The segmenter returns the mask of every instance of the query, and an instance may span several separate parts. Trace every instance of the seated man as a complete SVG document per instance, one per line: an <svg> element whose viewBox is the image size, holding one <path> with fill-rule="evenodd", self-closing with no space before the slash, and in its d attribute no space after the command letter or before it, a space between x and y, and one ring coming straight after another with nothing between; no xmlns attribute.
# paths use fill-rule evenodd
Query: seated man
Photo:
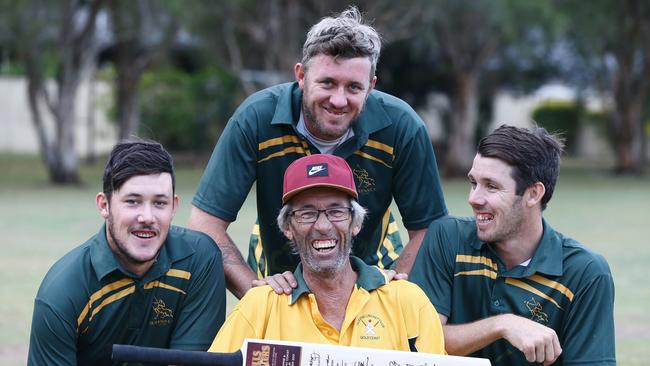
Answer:
<svg viewBox="0 0 650 366"><path fill-rule="evenodd" d="M251 338L307 342L445 354L441 324L435 310L422 291L412 283L403 280L389 282L377 267L367 265L358 258L350 256L353 237L359 232L366 212L358 203L353 174L346 161L337 156L316 154L301 158L292 163L285 172L282 198L283 206L278 216L278 225L291 242L292 248L299 256L301 261L294 273L298 286L289 294L278 294L269 286L255 287L248 292L228 317L209 350L213 352L233 352L242 346L244 338Z"/></svg>
<svg viewBox="0 0 650 366"><path fill-rule="evenodd" d="M105 223L95 236L63 257L50 269L42 283L35 300L28 360L28 365L111 365L111 344L121 344L195 350L206 350L223 322L225 314L225 288L221 254L212 240L205 234L169 225L180 203L175 191L174 169L171 157L160 144L146 141L119 142L113 149L104 171L102 191L95 196L98 210Z"/></svg>
<svg viewBox="0 0 650 366"><path fill-rule="evenodd" d="M613 315L614 287L609 267L604 258L553 229L542 217L542 212L551 198L559 172L561 142L541 128L529 130L504 125L479 142L478 151L468 176L470 184L469 202L474 212L474 219L448 217L436 221L430 225L410 276L411 280L422 287L440 313L448 352L453 355L468 355L489 358L493 365L526 365L533 362L560 365L615 365L615 340Z"/></svg>

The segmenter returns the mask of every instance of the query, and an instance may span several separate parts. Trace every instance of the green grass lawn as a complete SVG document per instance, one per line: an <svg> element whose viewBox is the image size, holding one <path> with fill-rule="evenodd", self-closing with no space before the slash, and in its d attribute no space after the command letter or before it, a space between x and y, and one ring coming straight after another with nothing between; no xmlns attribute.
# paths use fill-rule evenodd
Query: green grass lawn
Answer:
<svg viewBox="0 0 650 366"><path fill-rule="evenodd" d="M102 222L94 204L94 198L101 186L102 164L82 167L82 175L85 185L74 188L55 187L48 185L45 170L37 158L0 155L0 230L3 234L2 245L5 254L0 257L0 331L0 365L25 365L33 301L41 279L55 260L96 233ZM604 255L609 261L616 284L616 307L617 357L620 365L645 365L650 358L650 313L645 309L650 303L650 286L643 276L649 272L645 267L650 260L650 247L642 240L650 223L650 178L615 178L602 171L572 168L563 171L554 197L545 213L547 220L557 229L567 235L571 236ZM177 190L181 198L181 205L175 221L176 225L185 225L189 216L190 202L203 168L178 167ZM461 215L471 214L466 201L468 185L464 180L443 181L445 196L451 213ZM254 221L255 199L251 193L237 222L231 225L231 235L241 247L246 246L249 233ZM231 309L235 302L229 294L228 305Z"/></svg>

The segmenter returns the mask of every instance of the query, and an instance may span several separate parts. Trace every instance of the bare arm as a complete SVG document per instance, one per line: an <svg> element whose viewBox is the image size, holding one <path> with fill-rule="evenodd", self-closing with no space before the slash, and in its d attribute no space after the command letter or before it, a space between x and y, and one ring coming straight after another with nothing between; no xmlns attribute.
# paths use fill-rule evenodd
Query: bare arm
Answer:
<svg viewBox="0 0 650 366"><path fill-rule="evenodd" d="M422 242L427 230L425 227L424 229L414 230L408 230L409 237L409 241L404 249L400 255L396 267L396 271L401 274L402 273L408 274L410 272Z"/></svg>
<svg viewBox="0 0 650 366"><path fill-rule="evenodd" d="M539 362L549 366L558 358L562 351L558 338L554 330L531 320L511 314L504 314L479 320L475 322L456 325L447 325L447 317L439 313L443 328L446 350L451 355L459 355L464 356L481 349L501 338L505 339L524 354L528 362Z"/></svg>
<svg viewBox="0 0 650 366"><path fill-rule="evenodd" d="M191 210L188 226L189 228L203 232L210 236L217 244L222 253L225 276L226 282L226 286L237 298L241 298L251 287L252 281L257 279L256 275L248 266L239 250L227 233L227 229L230 223L193 206Z"/></svg>

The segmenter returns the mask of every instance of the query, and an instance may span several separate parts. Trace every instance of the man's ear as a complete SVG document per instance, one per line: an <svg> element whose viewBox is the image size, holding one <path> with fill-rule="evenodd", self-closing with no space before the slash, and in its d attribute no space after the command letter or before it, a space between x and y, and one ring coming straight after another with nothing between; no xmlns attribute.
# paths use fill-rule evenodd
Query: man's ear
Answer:
<svg viewBox="0 0 650 366"><path fill-rule="evenodd" d="M293 235L289 227L287 230L282 230L282 231L284 234L289 240L289 241L293 241Z"/></svg>
<svg viewBox="0 0 650 366"><path fill-rule="evenodd" d="M377 80L377 76L373 76L370 82L368 92L372 91L374 88L376 84Z"/></svg>
<svg viewBox="0 0 650 366"><path fill-rule="evenodd" d="M357 235L360 231L361 230L361 226L359 225L355 225L354 227L353 225L351 232L353 237Z"/></svg>
<svg viewBox="0 0 650 366"><path fill-rule="evenodd" d="M106 220L109 216L109 204L107 196L102 192L99 192L96 196L96 205L98 209L101 216Z"/></svg>
<svg viewBox="0 0 650 366"><path fill-rule="evenodd" d="M544 196L545 192L545 188L544 184L540 182L536 182L527 188L524 193L524 197L525 203L527 207L533 207L538 204L541 204L541 201Z"/></svg>
<svg viewBox="0 0 650 366"><path fill-rule="evenodd" d="M304 65L301 63L296 63L294 67L294 71L295 77L298 82L299 87L304 90L305 74L305 70L306 72Z"/></svg>
<svg viewBox="0 0 650 366"><path fill-rule="evenodd" d="M174 194L173 197L173 206L172 217L174 217L176 213L180 203L180 199L178 195Z"/></svg>

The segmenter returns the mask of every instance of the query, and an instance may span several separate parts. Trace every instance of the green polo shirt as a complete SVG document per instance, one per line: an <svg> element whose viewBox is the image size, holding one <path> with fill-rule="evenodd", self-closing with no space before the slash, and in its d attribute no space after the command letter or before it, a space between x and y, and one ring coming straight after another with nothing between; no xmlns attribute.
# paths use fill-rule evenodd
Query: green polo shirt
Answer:
<svg viewBox="0 0 650 366"><path fill-rule="evenodd" d="M510 313L527 318L554 329L558 336L563 352L555 365L615 365L615 339L613 313L614 286L609 266L603 257L591 251L579 243L555 231L544 221L543 226L544 233L536 252L527 266L516 266L507 271L504 264L488 243L481 242L477 237L475 219L446 217L432 223L427 232L409 278L423 289L439 313L448 317L448 324L463 324L499 314ZM491 359L492 365L528 365L523 354L502 338L472 355Z"/></svg>
<svg viewBox="0 0 650 366"><path fill-rule="evenodd" d="M288 165L298 158L319 152L295 130L299 119L302 93L296 82L272 87L256 93L245 100L230 119L214 150L193 200L193 205L217 217L230 222L234 220L255 181L259 225L253 232L259 232L259 239L249 250L249 263L259 277L296 268L298 257L292 254L287 240L277 226L276 219L282 204L283 174ZM424 124L411 107L399 99L378 91L372 91L359 118L353 124L354 136L336 149L333 154L345 158L353 171L361 205L367 208L369 213L362 230L355 239L353 253L369 264L376 264L380 267L391 267L402 249L397 225L391 222L390 203L394 199L402 216L403 223L407 229L424 229L431 221L447 213L442 192L434 153Z"/></svg>
<svg viewBox="0 0 650 366"><path fill-rule="evenodd" d="M120 267L108 245L104 225L98 234L57 261L46 275L36 296L30 340L28 365L112 365L110 357L112 344L127 344L154 347L196 350L206 350L223 322L225 314L225 289L221 253L208 235L178 227L172 226L158 258L149 271L141 279Z"/></svg>

